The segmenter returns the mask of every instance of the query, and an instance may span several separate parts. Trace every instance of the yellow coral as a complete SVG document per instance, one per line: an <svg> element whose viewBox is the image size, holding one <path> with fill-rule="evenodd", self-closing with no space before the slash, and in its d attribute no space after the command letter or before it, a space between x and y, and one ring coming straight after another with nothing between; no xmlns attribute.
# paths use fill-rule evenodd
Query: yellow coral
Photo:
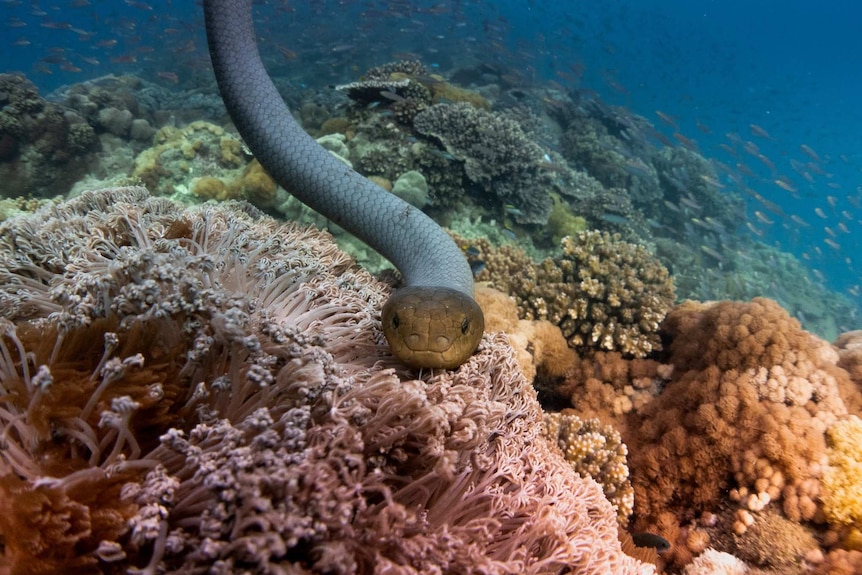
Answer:
<svg viewBox="0 0 862 575"><path fill-rule="evenodd" d="M242 198L257 206L264 209L272 206L275 201L277 185L273 179L263 168L257 160L253 160L245 169L242 174L232 181L229 185L232 197Z"/></svg>
<svg viewBox="0 0 862 575"><path fill-rule="evenodd" d="M214 177L206 176L197 179L192 183L191 190L194 195L204 200L211 200L224 201L229 199L233 199L230 194L228 187L223 181Z"/></svg>
<svg viewBox="0 0 862 575"><path fill-rule="evenodd" d="M824 511L829 522L835 524L852 525L858 528L862 527L862 419L852 414L846 419L838 422L827 430L828 458L828 466L823 478L824 496Z"/></svg>
<svg viewBox="0 0 862 575"><path fill-rule="evenodd" d="M554 244L558 244L562 241L563 237L577 234L587 229L587 221L583 217L572 214L566 203L560 200L559 197L554 197L554 203L546 225L546 229L551 240Z"/></svg>
<svg viewBox="0 0 862 575"><path fill-rule="evenodd" d="M633 489L629 480L629 470L626 462L627 448L618 432L613 427L604 425L597 419L583 420L573 413L545 413L544 418L544 436L561 449L565 458L581 477L590 477L601 485L606 497L615 507L620 525L626 525L634 503Z"/></svg>

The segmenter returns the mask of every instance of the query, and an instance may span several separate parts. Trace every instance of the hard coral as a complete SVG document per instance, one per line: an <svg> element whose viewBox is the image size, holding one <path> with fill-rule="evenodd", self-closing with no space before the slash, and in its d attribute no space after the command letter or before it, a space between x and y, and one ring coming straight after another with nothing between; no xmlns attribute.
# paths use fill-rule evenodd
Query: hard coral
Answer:
<svg viewBox="0 0 862 575"><path fill-rule="evenodd" d="M0 532L5 542L0 554L10 573L55 573L64 567L116 572L337 572L650 573L654 570L621 554L613 510L594 482L581 480L541 436L541 411L529 385L520 375L504 336L485 339L478 353L457 371L438 373L423 381L407 378L382 345L378 311L388 290L356 266L321 233L275 222L238 203L183 210L136 187L91 194L0 225L0 376L4 401L0 414L4 448L0 453Z"/></svg>
<svg viewBox="0 0 862 575"><path fill-rule="evenodd" d="M95 149L97 141L93 128L74 111L65 109L58 104L46 101L40 97L35 85L23 76L14 74L0 74L0 178L3 182L3 196L8 197L26 196L35 197L46 197L68 192L73 183L84 175L88 167L89 153Z"/></svg>
<svg viewBox="0 0 862 575"><path fill-rule="evenodd" d="M616 509L618 522L623 526L627 525L633 506L633 493L626 458L628 451L619 434L613 427L603 424L597 419L584 420L569 411L561 413L546 413L544 417L544 433L547 438L560 448L565 458L579 476L592 478L600 484L606 496Z"/></svg>
<svg viewBox="0 0 862 575"><path fill-rule="evenodd" d="M550 214L552 202L548 191L551 187L550 176L539 167L544 155L541 148L527 137L515 121L474 107L466 103L456 104L437 104L415 115L414 127L419 133L437 139L451 156L463 163L466 176L479 190L486 200L493 197L501 206L508 203L517 208L515 219L521 223L535 223L544 224Z"/></svg>
<svg viewBox="0 0 862 575"><path fill-rule="evenodd" d="M829 522L835 524L852 526L858 530L862 528L862 420L853 414L838 422L827 430L828 466L823 477L824 493L824 511Z"/></svg>
<svg viewBox="0 0 862 575"><path fill-rule="evenodd" d="M169 195L175 192L179 186L187 185L189 178L197 176L218 177L233 176L233 171L244 166L246 161L241 155L241 147L237 139L219 126L203 121L196 121L183 128L168 126L162 128L156 133L153 146L143 151L135 158L132 176L142 182L150 189L160 195Z"/></svg>
<svg viewBox="0 0 862 575"><path fill-rule="evenodd" d="M665 361L674 366L672 378L660 394L637 413L639 422L626 437L633 455L630 462L635 493L635 510L647 523L664 510L676 510L677 514L711 511L734 502L741 512L737 532L744 532L750 522L747 516L776 504L790 521L817 519L822 516L819 504L821 493L820 477L826 457L824 431L847 412L838 391L848 374L836 366L837 355L828 344L808 333L775 302L758 298L751 302L685 303L672 310L663 324L663 336L670 344Z"/></svg>
<svg viewBox="0 0 862 575"><path fill-rule="evenodd" d="M519 296L524 315L529 318L546 319L559 326L573 348L583 350L598 350L619 351L631 357L644 357L661 348L657 329L674 300L673 283L666 268L643 246L620 241L618 236L593 231L563 238L561 256L546 260L537 267L535 286Z"/></svg>

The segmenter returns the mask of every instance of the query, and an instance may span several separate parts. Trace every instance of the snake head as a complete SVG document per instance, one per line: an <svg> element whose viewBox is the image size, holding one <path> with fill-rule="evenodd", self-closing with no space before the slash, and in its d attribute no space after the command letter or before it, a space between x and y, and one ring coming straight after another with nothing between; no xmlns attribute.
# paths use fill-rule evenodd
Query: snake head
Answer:
<svg viewBox="0 0 862 575"><path fill-rule="evenodd" d="M408 366L416 368L435 368L454 369L466 361L476 349L484 331L484 317L481 309L474 299L466 294L450 288L413 286L398 289L385 304L382 311L382 328L394 356Z"/></svg>

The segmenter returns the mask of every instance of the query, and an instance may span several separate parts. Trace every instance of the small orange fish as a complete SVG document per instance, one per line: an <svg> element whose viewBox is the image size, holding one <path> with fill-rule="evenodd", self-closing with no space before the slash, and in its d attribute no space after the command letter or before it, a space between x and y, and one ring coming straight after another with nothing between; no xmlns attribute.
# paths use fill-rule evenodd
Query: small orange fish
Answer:
<svg viewBox="0 0 862 575"><path fill-rule="evenodd" d="M660 110L656 110L655 113L662 121L675 130L678 130L678 124L676 119L668 114Z"/></svg>
<svg viewBox="0 0 862 575"><path fill-rule="evenodd" d="M790 216L790 219L797 224L802 227L808 227L811 225L799 216L794 214Z"/></svg>
<svg viewBox="0 0 862 575"><path fill-rule="evenodd" d="M281 45L277 45L277 48L284 58L288 60L293 60L297 58L297 54L293 51Z"/></svg>
<svg viewBox="0 0 862 575"><path fill-rule="evenodd" d="M750 222L746 222L746 226L749 230L752 233L759 237L763 237L764 231L757 228Z"/></svg>
<svg viewBox="0 0 862 575"><path fill-rule="evenodd" d="M774 221L768 218L766 215L759 211L755 210L754 214L757 220L764 224L769 225L775 224L774 223Z"/></svg>
<svg viewBox="0 0 862 575"><path fill-rule="evenodd" d="M804 153L816 162L820 162L822 160L817 153L813 149L803 143L800 147L801 151Z"/></svg>
<svg viewBox="0 0 862 575"><path fill-rule="evenodd" d="M691 151L697 152L699 151L699 147L696 141L692 139L685 136L678 132L674 132L673 135L674 139L675 139L686 148Z"/></svg>
<svg viewBox="0 0 862 575"><path fill-rule="evenodd" d="M772 172L775 172L775 166L773 162L767 157L764 154L760 153L755 157L762 163Z"/></svg>

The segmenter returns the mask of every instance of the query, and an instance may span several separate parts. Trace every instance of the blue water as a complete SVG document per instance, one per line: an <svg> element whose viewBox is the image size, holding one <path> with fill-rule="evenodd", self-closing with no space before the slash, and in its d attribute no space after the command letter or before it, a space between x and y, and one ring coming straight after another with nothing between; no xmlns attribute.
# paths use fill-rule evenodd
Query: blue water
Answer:
<svg viewBox="0 0 862 575"><path fill-rule="evenodd" d="M737 231L793 254L807 265L813 278L860 303L862 210L862 82L858 64L862 59L862 36L858 33L862 4L835 1L763 0L759 2L660 0L581 2L513 1L504 2L320 1L310 2L257 2L256 15L262 50L271 70L313 88L353 80L366 68L414 53L443 73L469 58L491 63L520 77L525 85L592 89L609 103L621 105L648 119L675 144L692 141L703 155L746 175L735 181L730 173L721 175L720 184L729 192L746 188L747 215ZM132 73L178 89L204 82L210 74L199 2L179 1L66 0L46 2L3 0L0 5L0 71L22 71L46 93L63 85L111 73ZM780 206L783 214L772 212L756 195Z"/></svg>

